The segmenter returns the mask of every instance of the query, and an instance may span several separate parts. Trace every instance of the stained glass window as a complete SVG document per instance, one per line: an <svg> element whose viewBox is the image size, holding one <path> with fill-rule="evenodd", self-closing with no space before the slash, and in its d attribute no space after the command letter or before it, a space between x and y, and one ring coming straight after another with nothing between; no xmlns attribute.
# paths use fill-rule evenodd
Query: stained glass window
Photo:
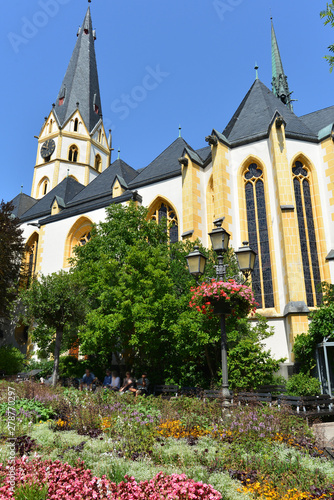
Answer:
<svg viewBox="0 0 334 500"><path fill-rule="evenodd" d="M322 294L318 290L318 286L321 282L318 254L312 204L310 184L310 173L307 167L297 160L293 168L292 167L296 207L302 258L307 306L312 307L316 305L320 305L322 298Z"/></svg>
<svg viewBox="0 0 334 500"><path fill-rule="evenodd" d="M254 270L252 274L252 287L256 300L259 304L259 308L269 308L274 307L274 301L272 277L270 253L268 229L263 176L263 172L254 162L248 168L244 175L247 216L249 246L257 252L257 256Z"/></svg>
<svg viewBox="0 0 334 500"><path fill-rule="evenodd" d="M161 203L153 212L152 219L156 220L160 224L166 224L166 230L169 234L169 239L170 243L174 243L178 241L178 222L177 217L173 209L169 205L165 203Z"/></svg>

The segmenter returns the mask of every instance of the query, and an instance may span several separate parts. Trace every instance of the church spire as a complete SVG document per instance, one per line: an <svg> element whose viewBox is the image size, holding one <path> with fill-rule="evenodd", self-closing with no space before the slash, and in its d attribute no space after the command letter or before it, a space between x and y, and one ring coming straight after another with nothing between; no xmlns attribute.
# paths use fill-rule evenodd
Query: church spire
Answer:
<svg viewBox="0 0 334 500"><path fill-rule="evenodd" d="M69 64L59 92L54 110L60 125L62 127L77 108L78 109L90 134L102 116L102 112L99 85L94 43L96 37L93 29L90 10L89 6L82 25L79 29L77 35L77 41Z"/></svg>
<svg viewBox="0 0 334 500"><path fill-rule="evenodd" d="M292 112L293 110L291 95L287 81L287 77L284 72L283 66L279 50L275 32L272 17L271 20L271 39L272 61L272 91Z"/></svg>

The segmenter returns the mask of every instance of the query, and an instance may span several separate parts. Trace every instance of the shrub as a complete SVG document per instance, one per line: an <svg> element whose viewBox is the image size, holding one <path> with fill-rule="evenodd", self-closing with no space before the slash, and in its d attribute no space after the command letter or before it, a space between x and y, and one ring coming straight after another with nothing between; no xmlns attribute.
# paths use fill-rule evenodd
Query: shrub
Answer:
<svg viewBox="0 0 334 500"><path fill-rule="evenodd" d="M287 391L287 394L295 396L314 396L320 394L320 381L315 378L303 373L299 373L291 376L287 383L286 387Z"/></svg>
<svg viewBox="0 0 334 500"><path fill-rule="evenodd" d="M5 345L0 348L0 372L4 372L7 375L13 375L23 370L25 362L25 355L21 353L21 351L11 345Z"/></svg>

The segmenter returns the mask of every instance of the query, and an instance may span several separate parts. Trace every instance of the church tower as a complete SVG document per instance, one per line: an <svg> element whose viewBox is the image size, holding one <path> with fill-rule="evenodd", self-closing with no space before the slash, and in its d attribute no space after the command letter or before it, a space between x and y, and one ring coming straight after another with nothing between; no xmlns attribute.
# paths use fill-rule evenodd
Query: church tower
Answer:
<svg viewBox="0 0 334 500"><path fill-rule="evenodd" d="M277 41L272 19L271 20L271 39L272 61L272 90L273 94L277 96L292 112L293 108L291 96L292 92L290 92L287 80L287 76L285 75L281 58Z"/></svg>
<svg viewBox="0 0 334 500"><path fill-rule="evenodd" d="M39 136L36 161L31 196L38 199L42 197L68 176L75 178L79 183L86 185L90 182L109 166L110 162L111 142L111 135L107 138L103 123L99 84L94 43L96 39L96 33L93 29L90 8L88 8L84 21L77 34L77 41L57 98L48 117L46 117Z"/></svg>

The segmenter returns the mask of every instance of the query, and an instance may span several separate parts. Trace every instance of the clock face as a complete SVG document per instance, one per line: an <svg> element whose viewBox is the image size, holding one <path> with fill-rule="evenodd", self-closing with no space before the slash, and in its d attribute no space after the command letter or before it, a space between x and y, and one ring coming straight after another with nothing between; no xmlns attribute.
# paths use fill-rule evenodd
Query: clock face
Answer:
<svg viewBox="0 0 334 500"><path fill-rule="evenodd" d="M46 158L52 155L55 149L55 142L53 139L49 139L45 142L44 142L41 148L41 154L42 158Z"/></svg>

